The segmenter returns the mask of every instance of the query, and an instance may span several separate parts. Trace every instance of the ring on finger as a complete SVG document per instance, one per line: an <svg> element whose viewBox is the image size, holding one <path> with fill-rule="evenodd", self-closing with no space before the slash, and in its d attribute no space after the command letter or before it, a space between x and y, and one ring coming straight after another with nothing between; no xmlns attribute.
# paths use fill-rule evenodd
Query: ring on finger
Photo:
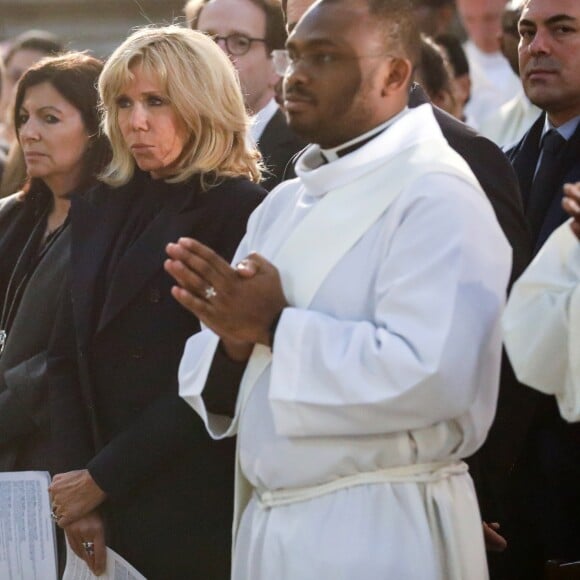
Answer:
<svg viewBox="0 0 580 580"><path fill-rule="evenodd" d="M217 292L213 286L209 285L210 286L207 286L204 292L205 299L208 300L208 301L217 296Z"/></svg>
<svg viewBox="0 0 580 580"><path fill-rule="evenodd" d="M60 519L61 516L57 515L56 511L56 507L53 507L50 514L51 518L56 522Z"/></svg>
<svg viewBox="0 0 580 580"><path fill-rule="evenodd" d="M82 541L81 544L83 548L88 556L93 556L94 554L94 542L90 541Z"/></svg>

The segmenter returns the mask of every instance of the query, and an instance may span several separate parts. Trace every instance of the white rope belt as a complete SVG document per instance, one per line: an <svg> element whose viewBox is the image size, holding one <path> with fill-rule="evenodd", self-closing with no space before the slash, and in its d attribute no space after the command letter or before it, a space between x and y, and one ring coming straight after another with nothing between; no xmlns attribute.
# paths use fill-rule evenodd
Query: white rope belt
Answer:
<svg viewBox="0 0 580 580"><path fill-rule="evenodd" d="M468 469L467 464L461 461L448 461L446 462L435 462L409 465L384 469L372 472L365 472L339 478L333 481L317 485L276 490L255 490L258 503L263 509L268 509L309 500L340 490L362 485L385 483L427 483L440 481L449 477L466 473Z"/></svg>

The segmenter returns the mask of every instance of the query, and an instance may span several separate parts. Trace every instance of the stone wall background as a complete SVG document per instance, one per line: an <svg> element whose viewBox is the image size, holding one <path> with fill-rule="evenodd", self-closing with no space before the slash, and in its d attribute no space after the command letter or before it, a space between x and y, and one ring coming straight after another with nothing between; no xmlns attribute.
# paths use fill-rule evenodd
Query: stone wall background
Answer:
<svg viewBox="0 0 580 580"><path fill-rule="evenodd" d="M0 0L0 43L29 29L42 29L56 34L62 38L70 49L81 50L89 49L95 56L104 58L127 37L133 28L151 23L168 24L175 20L184 23L183 6L186 0Z"/></svg>

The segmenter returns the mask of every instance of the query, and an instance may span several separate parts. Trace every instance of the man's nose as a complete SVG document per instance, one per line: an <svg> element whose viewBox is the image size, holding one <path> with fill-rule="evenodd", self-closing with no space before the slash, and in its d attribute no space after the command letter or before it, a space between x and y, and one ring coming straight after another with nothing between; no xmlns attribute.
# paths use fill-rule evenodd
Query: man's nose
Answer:
<svg viewBox="0 0 580 580"><path fill-rule="evenodd" d="M309 78L308 69L303 59L299 58L289 63L285 72L283 85L285 91L294 85L307 83Z"/></svg>
<svg viewBox="0 0 580 580"><path fill-rule="evenodd" d="M528 49L531 54L546 54L550 53L549 32L542 30L537 30L532 41L528 45Z"/></svg>

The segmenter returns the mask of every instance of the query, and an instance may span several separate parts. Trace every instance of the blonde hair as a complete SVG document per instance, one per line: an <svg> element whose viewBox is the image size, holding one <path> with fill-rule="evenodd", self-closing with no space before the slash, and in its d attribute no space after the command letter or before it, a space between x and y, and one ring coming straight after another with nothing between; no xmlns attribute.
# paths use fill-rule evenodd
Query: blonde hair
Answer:
<svg viewBox="0 0 580 580"><path fill-rule="evenodd" d="M118 121L118 98L134 78L131 68L138 65L158 79L177 117L184 125L189 137L175 165L169 182L183 182L198 173L205 188L225 177L244 176L256 182L260 180L261 165L259 152L250 146L247 135L250 120L246 112L237 74L227 56L210 38L201 33L173 25L159 28L148 27L137 30L115 50L105 65L99 80L99 91L103 113L103 130L112 143L113 158L100 177L111 186L119 186L128 182L134 174L135 161L122 136Z"/></svg>

